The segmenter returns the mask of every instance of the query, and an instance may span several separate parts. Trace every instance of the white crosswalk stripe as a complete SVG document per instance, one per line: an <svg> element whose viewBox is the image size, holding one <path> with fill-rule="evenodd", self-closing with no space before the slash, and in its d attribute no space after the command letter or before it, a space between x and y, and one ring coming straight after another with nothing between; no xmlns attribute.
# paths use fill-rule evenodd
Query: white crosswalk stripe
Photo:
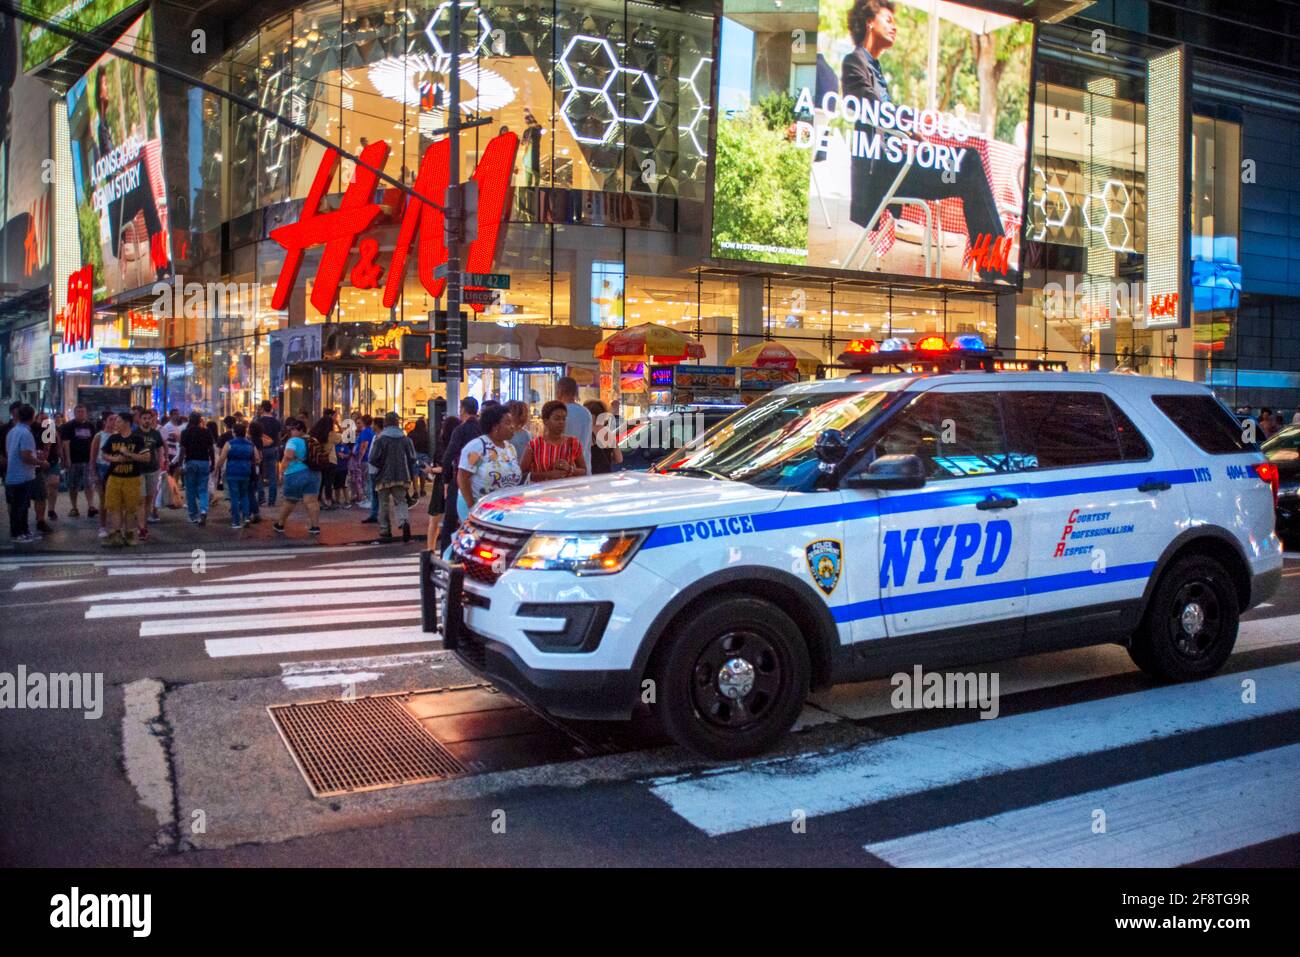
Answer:
<svg viewBox="0 0 1300 957"><path fill-rule="evenodd" d="M1198 682L1122 694L1049 709L906 734L827 753L804 754L651 781L650 791L690 824L714 837L787 822L797 813L812 817L862 808L1015 771L1032 771L1066 759L1095 755L1132 745L1163 742L1194 732L1300 710L1300 661L1219 676ZM1210 788L1224 780L1219 769L1186 779ZM1290 831L1300 831L1294 788L1290 788ZM925 863L935 864L937 842L924 842ZM1139 789L1118 798L1138 805L1146 793ZM1278 766L1278 785L1286 787L1288 759ZM1254 699L1242 700L1245 680L1253 681ZM1277 821L1272 804L1261 811L1269 821ZM964 841L986 832L973 824ZM1275 831L1283 825L1266 824L1258 833ZM1088 832L1088 811L1078 825ZM1058 809L1041 811L1047 822ZM950 845L958 855L961 842ZM1049 847L1032 853L1051 854Z"/></svg>
<svg viewBox="0 0 1300 957"><path fill-rule="evenodd" d="M932 831L866 845L865 850L895 866L930 867L1176 867L1289 835L1300 829L1300 745L1292 745L1105 788ZM1095 828L1098 812L1104 813L1105 829Z"/></svg>
<svg viewBox="0 0 1300 957"><path fill-rule="evenodd" d="M282 654L429 643L437 638L422 631L418 581L418 556L381 556L350 563L344 568L316 565L308 568L266 570L251 574L235 568L220 576L207 575L194 584L95 592L63 600L87 605L84 616L88 620L139 620L139 637L155 641L202 637L204 653L213 658Z"/></svg>

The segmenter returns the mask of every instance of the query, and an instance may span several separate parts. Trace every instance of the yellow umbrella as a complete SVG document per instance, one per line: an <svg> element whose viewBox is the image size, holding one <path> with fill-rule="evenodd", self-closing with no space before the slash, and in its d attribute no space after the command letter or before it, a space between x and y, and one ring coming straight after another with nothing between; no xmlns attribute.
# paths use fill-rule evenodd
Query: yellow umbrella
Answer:
<svg viewBox="0 0 1300 957"><path fill-rule="evenodd" d="M813 374L822 363L820 358L802 349L781 343L769 341L756 344L737 353L727 360L726 364L735 367L766 368L788 371L798 371L803 374Z"/></svg>
<svg viewBox="0 0 1300 957"><path fill-rule="evenodd" d="M646 323L622 329L597 344L594 350L594 357L601 359L642 359L651 358L655 361L674 362L689 358L701 358L706 354L703 344L667 327L651 323Z"/></svg>

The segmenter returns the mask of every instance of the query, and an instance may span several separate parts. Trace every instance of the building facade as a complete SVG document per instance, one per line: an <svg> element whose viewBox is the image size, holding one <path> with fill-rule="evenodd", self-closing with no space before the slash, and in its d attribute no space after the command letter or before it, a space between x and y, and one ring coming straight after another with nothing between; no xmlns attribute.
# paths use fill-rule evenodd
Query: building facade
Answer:
<svg viewBox="0 0 1300 957"><path fill-rule="evenodd" d="M462 133L460 164L468 177L503 135L513 139L505 226L487 265L510 284L469 321L462 393L544 402L561 372L575 374L596 395L638 386L634 369L600 364L592 348L615 329L652 321L699 339L710 367L763 340L783 342L830 364L852 339L977 333L1009 354L1063 360L1071 369L1118 369L1209 382L1230 404L1296 409L1300 397L1300 161L1300 8L1286 2L1253 5L1246 14L1197 0L968 4L978 17L1030 16L1033 64L997 49L975 25L968 40L949 31L972 16L955 5L897 0L903 26L933 14L933 76L962 59L981 85L965 93L936 79L915 95L940 108L980 110L990 77L1002 76L999 98L1022 96L1025 107L1003 131L1006 176L1026 192L1022 208L999 210L1014 262L1024 263L1015 283L984 283L969 258L973 241L944 226L949 199L893 207L888 243L875 241L851 270L810 242L800 267L716 256L720 195L731 186L719 169L719 126L749 116L761 138L798 138L799 122L821 122L798 104L800 90L837 87L848 0L687 0L683 2L462 3L461 90L466 120L492 119ZM276 230L337 209L362 171L346 158L331 163L327 145L352 154L387 143L384 172L408 187L432 163L446 122L450 3L439 0L322 0L306 3L217 2L198 12L158 0L121 6L99 35L129 32L136 51L203 81L209 89L123 67L101 84L97 52L30 65L30 77L63 97L49 129L71 147L79 252L74 263L52 234L47 318L54 356L39 395L53 408L68 408L83 388L130 389L134 401L225 414L270 398L288 409L334 407L419 414L444 389L422 363L402 361L400 337L425 329L442 299L403 227L407 201L385 182L365 191L377 213L350 245L338 283L321 267L329 246L307 246L296 270ZM139 147L148 201L127 225L95 223L87 180L105 131ZM58 316L68 276L87 259L96 267L92 345L65 342ZM830 150L812 149L800 216L831 227L837 197L849 196ZM904 71L884 61L897 98L904 96ZM250 105L290 118L299 130L276 123ZM393 252L412 249L399 276Z"/></svg>

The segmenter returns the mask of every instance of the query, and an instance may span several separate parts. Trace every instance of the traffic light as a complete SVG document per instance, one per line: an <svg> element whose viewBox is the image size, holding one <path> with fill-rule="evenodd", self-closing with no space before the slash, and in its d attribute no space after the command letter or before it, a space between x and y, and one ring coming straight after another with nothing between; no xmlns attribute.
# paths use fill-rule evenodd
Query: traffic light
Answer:
<svg viewBox="0 0 1300 957"><path fill-rule="evenodd" d="M447 310L437 310L432 314L433 328L430 346L432 382L440 382L459 379L462 371L463 349L467 340L467 314L460 313L458 322L448 322Z"/></svg>

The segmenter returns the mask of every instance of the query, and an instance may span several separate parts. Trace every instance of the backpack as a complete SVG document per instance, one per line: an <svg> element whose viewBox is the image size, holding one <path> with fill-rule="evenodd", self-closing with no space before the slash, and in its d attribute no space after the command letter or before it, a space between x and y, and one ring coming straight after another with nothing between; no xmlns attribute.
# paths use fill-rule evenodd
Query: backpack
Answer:
<svg viewBox="0 0 1300 957"><path fill-rule="evenodd" d="M306 464L308 468L314 471L325 471L329 469L330 465L328 448L312 436L307 436L307 449Z"/></svg>

